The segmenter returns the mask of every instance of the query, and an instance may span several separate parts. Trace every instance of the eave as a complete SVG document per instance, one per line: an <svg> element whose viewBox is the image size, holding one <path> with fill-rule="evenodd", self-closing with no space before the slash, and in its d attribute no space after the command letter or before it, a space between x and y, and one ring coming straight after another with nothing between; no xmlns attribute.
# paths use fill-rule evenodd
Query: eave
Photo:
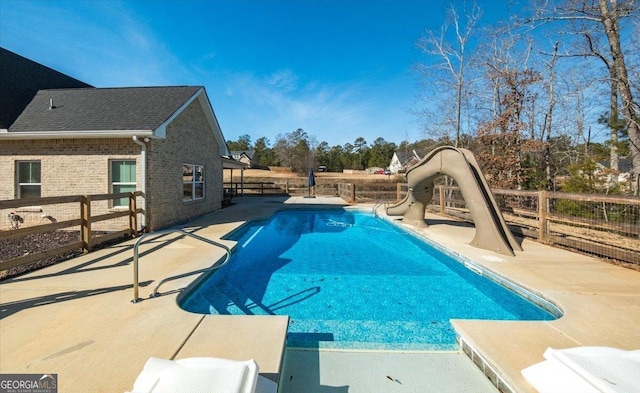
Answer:
<svg viewBox="0 0 640 393"><path fill-rule="evenodd" d="M91 130L69 131L40 131L18 132L9 132L5 129L0 129L0 140L22 140L45 139L74 139L97 138L131 138L134 136L154 138L155 134L153 130Z"/></svg>

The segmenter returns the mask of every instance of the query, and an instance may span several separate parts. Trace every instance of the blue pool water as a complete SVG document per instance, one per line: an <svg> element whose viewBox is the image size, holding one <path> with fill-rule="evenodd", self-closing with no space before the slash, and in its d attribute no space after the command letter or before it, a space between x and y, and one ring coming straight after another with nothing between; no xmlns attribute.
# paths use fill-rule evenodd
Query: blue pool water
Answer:
<svg viewBox="0 0 640 393"><path fill-rule="evenodd" d="M291 210L279 212L266 221L251 223L231 235L238 245L229 263L181 297L180 304L183 309L197 313L253 315L264 314L290 315L290 324L287 345L301 347L378 349L455 349L455 335L449 319L538 320L552 320L555 316L494 282L466 268L464 264L441 252L396 225L364 212L341 210Z"/></svg>

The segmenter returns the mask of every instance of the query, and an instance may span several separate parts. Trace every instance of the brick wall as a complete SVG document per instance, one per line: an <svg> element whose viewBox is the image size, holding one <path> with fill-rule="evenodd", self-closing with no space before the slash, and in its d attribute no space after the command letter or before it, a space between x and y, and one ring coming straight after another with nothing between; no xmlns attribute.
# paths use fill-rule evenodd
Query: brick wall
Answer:
<svg viewBox="0 0 640 393"><path fill-rule="evenodd" d="M222 185L222 166L217 143L204 114L200 101L196 99L180 114L167 127L166 139L155 139L148 143L148 182L147 186L148 224L152 231L175 223L184 222L190 219L216 210L221 208L223 190ZM205 167L205 199L183 202L183 192L182 171L184 163L189 164L201 165Z"/></svg>
<svg viewBox="0 0 640 393"><path fill-rule="evenodd" d="M56 140L44 140L0 141L0 199L13 199L17 197L16 184L16 161L37 160L41 162L41 197L86 194L109 193L109 159L139 159L140 148L130 139L58 139Z"/></svg>
<svg viewBox="0 0 640 393"><path fill-rule="evenodd" d="M41 197L76 195L101 194L110 192L109 159L137 159L137 181L140 182L140 162L139 155L140 147L130 139L117 139L66 139L44 140L10 140L0 141L0 199L13 199L17 198L16 161L39 160L41 164ZM76 203L16 209L25 220L25 225L33 225L53 220L60 221L79 218L79 207ZM127 228L128 222L126 218L96 223L94 230L115 230ZM99 201L92 204L93 215L108 213L110 209L107 201ZM0 219L5 219L7 215L3 210Z"/></svg>

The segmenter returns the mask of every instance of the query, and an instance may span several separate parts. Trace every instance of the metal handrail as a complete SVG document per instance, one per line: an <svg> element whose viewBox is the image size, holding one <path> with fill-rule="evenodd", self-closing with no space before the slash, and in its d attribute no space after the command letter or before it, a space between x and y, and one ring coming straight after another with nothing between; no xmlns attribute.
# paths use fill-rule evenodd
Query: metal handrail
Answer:
<svg viewBox="0 0 640 393"><path fill-rule="evenodd" d="M195 274L216 270L224 266L229 261L231 254L230 249L225 245L184 230L182 229L170 229L154 232L146 233L139 237L134 244L133 250L134 254L133 259L133 280L134 298L130 301L133 303L137 303L142 300L139 296L139 246L143 241L146 238L151 235L160 235L178 232L182 234L193 238L219 247L224 249L226 253L226 257L222 263L206 268L165 278L158 283L149 298L151 298L159 296L158 289L161 285L168 281L184 277Z"/></svg>
<svg viewBox="0 0 640 393"><path fill-rule="evenodd" d="M381 206L388 204L388 200L380 200L373 206L372 210L375 217L377 217L377 209Z"/></svg>

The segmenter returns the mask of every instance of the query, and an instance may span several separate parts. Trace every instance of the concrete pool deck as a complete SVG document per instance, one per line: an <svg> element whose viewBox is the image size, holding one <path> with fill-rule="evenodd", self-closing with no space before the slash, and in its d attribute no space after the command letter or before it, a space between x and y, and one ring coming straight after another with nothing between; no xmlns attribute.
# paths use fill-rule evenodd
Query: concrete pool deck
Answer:
<svg viewBox="0 0 640 393"><path fill-rule="evenodd" d="M172 234L151 238L141 246L140 274L142 302L132 304L132 241L116 245L0 283L0 373L58 374L60 392L113 392L129 390L147 359L152 356L170 359L199 356L216 356L241 360L255 358L263 375L275 379L282 370L281 360L288 317L203 316L183 311L174 304L177 294L198 276L191 276L168 282L161 289L162 297L147 299L158 281L168 276L207 267L225 255L221 250L192 238ZM526 239L516 257L508 257L469 246L474 228L436 216L428 216L429 228L420 231L423 235L481 266L524 287L557 305L565 315L556 321L530 322L456 320L454 325L465 344L463 349L500 384L516 392L536 392L521 376L520 370L543 360L542 354L547 347L562 348L586 345L610 346L626 349L640 349L640 272L608 264L590 257L542 245ZM284 205L345 205L339 198L270 197L234 199L235 205L186 224L184 228L206 238L216 240L249 220L268 216ZM349 391L356 392L358 387L352 385ZM234 242L221 240L230 247Z"/></svg>

